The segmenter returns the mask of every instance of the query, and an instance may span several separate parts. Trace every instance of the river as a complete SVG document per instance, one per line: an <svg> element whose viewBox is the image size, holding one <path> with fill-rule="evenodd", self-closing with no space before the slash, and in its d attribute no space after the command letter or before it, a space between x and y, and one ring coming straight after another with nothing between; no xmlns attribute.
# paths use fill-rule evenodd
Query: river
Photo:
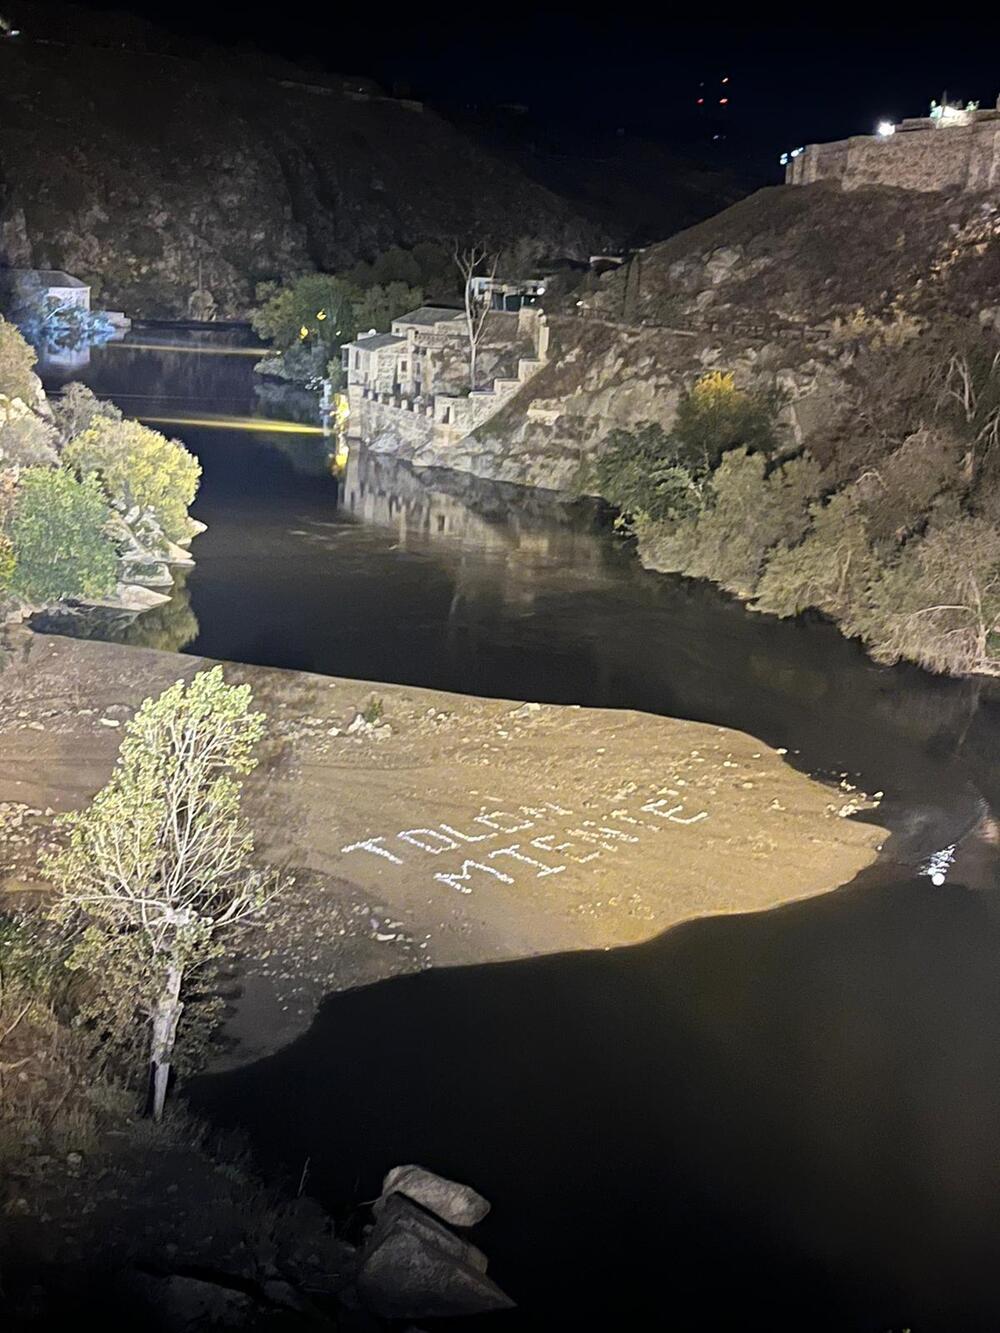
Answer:
<svg viewBox="0 0 1000 1333"><path fill-rule="evenodd" d="M416 1159L478 1184L498 1205L484 1232L497 1277L524 1303L532 1327L569 1327L602 1317L611 1327L858 1329L994 1329L1000 1322L1000 1149L1000 925L993 909L994 857L986 816L998 805L998 696L978 682L937 680L913 668L881 669L819 618L785 622L753 614L709 587L648 573L592 506L449 474L427 475L355 449L341 478L333 476L323 435L288 430L280 405L260 397L237 332L198 334L150 328L92 353L86 367L43 367L49 389L73 377L186 442L205 470L194 514L209 525L192 550L198 563L169 607L100 633L201 655L510 698L634 708L736 727L784 748L796 766L886 793L878 820L892 830L881 874L869 883L770 914L692 923L638 948L407 977L328 999L309 1034L269 1062L214 1080L206 1104L243 1105L260 1156L289 1163L326 1128L331 1151L311 1166L313 1187L332 1205L372 1194L381 1169ZM957 845L956 872L940 887L925 876L928 858Z"/></svg>

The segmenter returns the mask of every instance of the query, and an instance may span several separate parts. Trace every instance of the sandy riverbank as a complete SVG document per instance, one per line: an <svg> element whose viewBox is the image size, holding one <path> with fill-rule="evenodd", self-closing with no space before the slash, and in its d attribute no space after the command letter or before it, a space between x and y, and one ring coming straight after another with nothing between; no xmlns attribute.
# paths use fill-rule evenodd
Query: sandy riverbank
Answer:
<svg viewBox="0 0 1000 1333"><path fill-rule="evenodd" d="M872 862L885 833L845 816L862 803L856 793L832 789L794 771L776 752L742 732L631 712L538 706L232 664L225 673L230 681L249 681L271 724L264 761L247 786L248 803L263 855L291 866L298 881L271 927L250 940L244 999L231 1026L245 1060L281 1044L306 1026L322 994L410 970L639 942L689 917L753 911L834 889ZM143 698L206 665L199 659L107 644L23 634L7 650L0 684L0 878L8 898L33 890L33 857L54 813L80 804L108 778L126 720ZM350 722L374 695L381 699L388 736L348 735Z"/></svg>

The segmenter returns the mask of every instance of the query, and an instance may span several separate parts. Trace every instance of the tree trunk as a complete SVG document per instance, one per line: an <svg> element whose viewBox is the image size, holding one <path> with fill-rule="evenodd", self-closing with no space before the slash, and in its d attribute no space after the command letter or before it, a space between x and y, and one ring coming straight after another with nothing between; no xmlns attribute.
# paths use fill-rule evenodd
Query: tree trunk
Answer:
<svg viewBox="0 0 1000 1333"><path fill-rule="evenodd" d="M151 1107L153 1119L158 1122L162 1117L170 1073L172 1052L175 1043L177 1028L183 1007L180 996L183 972L180 967L172 964L168 967L164 986L152 1015L151 1066Z"/></svg>
<svg viewBox="0 0 1000 1333"><path fill-rule="evenodd" d="M477 346L475 340L472 340L470 350L470 392L475 391L476 387L477 355Z"/></svg>

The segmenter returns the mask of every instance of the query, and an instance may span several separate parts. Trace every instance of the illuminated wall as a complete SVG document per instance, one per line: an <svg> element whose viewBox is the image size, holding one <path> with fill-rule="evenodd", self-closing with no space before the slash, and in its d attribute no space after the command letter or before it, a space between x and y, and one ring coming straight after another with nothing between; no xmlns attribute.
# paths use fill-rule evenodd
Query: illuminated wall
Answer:
<svg viewBox="0 0 1000 1333"><path fill-rule="evenodd" d="M889 136L859 136L833 143L810 145L787 164L786 179L787 184L806 184L821 180L838 181L844 190L880 185L923 191L957 190L972 192L1000 190L1000 113L982 112L970 124L935 127L931 121L903 122L906 127Z"/></svg>

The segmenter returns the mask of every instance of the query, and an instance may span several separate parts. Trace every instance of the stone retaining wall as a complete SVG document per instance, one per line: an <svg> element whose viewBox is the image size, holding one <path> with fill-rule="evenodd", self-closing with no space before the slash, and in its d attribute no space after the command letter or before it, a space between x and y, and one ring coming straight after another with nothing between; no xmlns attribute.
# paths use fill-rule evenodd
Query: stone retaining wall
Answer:
<svg viewBox="0 0 1000 1333"><path fill-rule="evenodd" d="M829 144L812 144L789 162L786 172L787 184L806 184L821 180L838 181L844 190L876 185L923 191L955 190L977 192L1000 188L1000 117L995 113L980 113L981 117L962 125L908 129L886 136L859 136Z"/></svg>

